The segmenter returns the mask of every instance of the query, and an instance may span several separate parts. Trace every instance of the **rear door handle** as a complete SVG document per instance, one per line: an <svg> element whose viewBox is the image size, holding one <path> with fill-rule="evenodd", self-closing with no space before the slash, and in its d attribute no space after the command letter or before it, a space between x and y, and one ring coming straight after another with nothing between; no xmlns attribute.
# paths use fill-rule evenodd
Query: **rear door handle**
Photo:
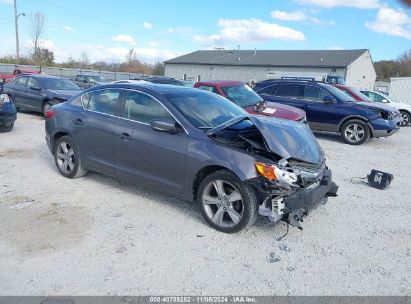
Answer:
<svg viewBox="0 0 411 304"><path fill-rule="evenodd" d="M83 126L84 124L83 120L79 118L78 119L74 119L73 122L75 125L79 126Z"/></svg>
<svg viewBox="0 0 411 304"><path fill-rule="evenodd" d="M121 139L128 142L131 141L131 136L127 133L121 133L120 136Z"/></svg>

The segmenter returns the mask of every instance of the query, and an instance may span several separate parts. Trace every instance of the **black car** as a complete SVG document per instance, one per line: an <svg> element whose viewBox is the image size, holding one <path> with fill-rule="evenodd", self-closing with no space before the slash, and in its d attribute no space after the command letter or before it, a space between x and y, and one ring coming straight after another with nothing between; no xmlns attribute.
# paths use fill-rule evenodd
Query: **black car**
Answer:
<svg viewBox="0 0 411 304"><path fill-rule="evenodd" d="M192 88L166 85L146 84L112 84L92 88L67 102L52 107L46 118L46 141L54 157L56 166L62 175L68 178L80 177L91 170L180 195L187 199L198 201L205 220L214 228L229 233L238 231L254 223L258 214L265 216L274 221L284 220L300 228L299 220L318 202L325 202L328 196L336 195L337 187L332 181L331 171L327 168L324 153L309 127L299 122L250 115L232 102L216 94Z"/></svg>
<svg viewBox="0 0 411 304"><path fill-rule="evenodd" d="M332 85L325 83L313 81L299 80L267 80L255 84L253 88L265 101L281 103L299 108L305 111L308 123L313 130L331 132L340 134L346 143L354 145L359 145L364 143L371 137L383 137L390 136L399 130L400 117L396 113L395 109L388 107L384 107L373 103L357 102L350 96Z"/></svg>
<svg viewBox="0 0 411 304"><path fill-rule="evenodd" d="M45 114L51 106L65 101L81 92L83 90L70 80L52 76L44 75L22 75L3 86L3 92L9 95L14 102L17 109L29 110Z"/></svg>
<svg viewBox="0 0 411 304"><path fill-rule="evenodd" d="M12 130L17 117L16 113L16 109L14 104L7 94L0 94L0 132L8 132Z"/></svg>

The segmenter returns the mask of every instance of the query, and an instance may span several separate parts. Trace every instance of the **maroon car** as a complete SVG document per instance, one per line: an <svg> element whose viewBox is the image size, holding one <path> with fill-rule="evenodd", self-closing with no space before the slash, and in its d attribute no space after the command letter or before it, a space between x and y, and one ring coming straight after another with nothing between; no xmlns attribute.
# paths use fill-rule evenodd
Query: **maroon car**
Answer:
<svg viewBox="0 0 411 304"><path fill-rule="evenodd" d="M240 81L230 81L214 80L212 81L202 81L195 83L194 87L200 89L218 94L226 98L240 106L251 114L256 114L297 121L305 121L306 113L302 110L295 107L277 103L270 102L266 102L247 85Z"/></svg>

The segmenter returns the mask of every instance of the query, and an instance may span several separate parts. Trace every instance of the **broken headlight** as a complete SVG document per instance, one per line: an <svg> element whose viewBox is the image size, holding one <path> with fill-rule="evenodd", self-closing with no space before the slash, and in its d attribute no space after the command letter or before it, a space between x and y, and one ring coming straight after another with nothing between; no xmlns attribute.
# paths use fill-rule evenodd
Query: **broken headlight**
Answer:
<svg viewBox="0 0 411 304"><path fill-rule="evenodd" d="M297 181L297 177L295 173L291 171L288 171L271 164L267 164L259 162L256 162L255 165L258 173L270 181L277 181L280 183L290 185L294 185Z"/></svg>

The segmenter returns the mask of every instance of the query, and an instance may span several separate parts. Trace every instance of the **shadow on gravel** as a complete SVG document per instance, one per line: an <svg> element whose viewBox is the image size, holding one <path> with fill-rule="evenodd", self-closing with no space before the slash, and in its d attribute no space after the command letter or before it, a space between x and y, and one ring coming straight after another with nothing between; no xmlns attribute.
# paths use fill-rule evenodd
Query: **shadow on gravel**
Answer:
<svg viewBox="0 0 411 304"><path fill-rule="evenodd" d="M167 193L166 192L135 184L97 173L93 172L88 172L84 178L88 179L97 183L101 184L105 187L111 187L119 189L129 194L134 195L137 197L143 197L155 203L159 203L167 207L171 207L188 214L198 221L202 223L206 224L202 219L199 209L196 203L191 201L185 200L180 197L179 196Z"/></svg>

